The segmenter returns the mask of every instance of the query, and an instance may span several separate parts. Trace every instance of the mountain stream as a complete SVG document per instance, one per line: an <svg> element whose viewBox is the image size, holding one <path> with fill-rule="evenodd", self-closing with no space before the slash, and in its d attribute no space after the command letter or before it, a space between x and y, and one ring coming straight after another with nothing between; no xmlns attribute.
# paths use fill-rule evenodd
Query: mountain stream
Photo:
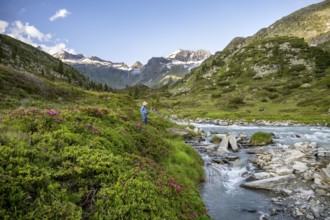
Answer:
<svg viewBox="0 0 330 220"><path fill-rule="evenodd" d="M276 210L276 206L272 203L271 198L275 196L272 192L264 190L255 190L239 187L246 179L245 173L253 173L256 168L248 161L253 155L248 154L246 149L242 148L237 152L230 153L240 159L227 163L218 164L212 161L212 156L198 150L199 148L192 144L202 157L204 161L204 168L206 176L206 182L200 185L200 193L203 198L208 212L211 217L216 220L232 220L241 219L245 220L266 219L283 219L287 220L294 219L290 215L283 213L271 214L272 210ZM325 127L307 126L239 126L235 125L229 126L219 126L211 124L196 124L194 126L202 130L206 134L208 134L201 144L206 146L212 144L209 142L214 133L221 134L232 134L236 135L245 134L249 137L254 133L260 131L273 133L274 137L272 145L252 149L269 148L281 148L299 142L316 142L318 146L330 150L330 128Z"/></svg>

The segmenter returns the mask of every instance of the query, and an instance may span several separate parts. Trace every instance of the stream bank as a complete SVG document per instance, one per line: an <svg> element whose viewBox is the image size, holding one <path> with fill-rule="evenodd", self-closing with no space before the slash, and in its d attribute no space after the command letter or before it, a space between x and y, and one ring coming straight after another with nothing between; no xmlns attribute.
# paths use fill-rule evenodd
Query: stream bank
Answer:
<svg viewBox="0 0 330 220"><path fill-rule="evenodd" d="M215 219L330 219L330 178L330 158L330 129L325 127L295 125L275 126L238 125L224 126L202 123L192 123L195 127L194 131L201 136L188 141L200 154L204 160L204 168L207 178L205 183L200 186L200 191L210 215ZM274 138L273 144L260 147L254 147L249 144L249 138L255 131L271 132ZM213 144L209 142L213 136L225 137L234 136L238 150L231 149L232 144L228 142L227 146L221 144Z"/></svg>

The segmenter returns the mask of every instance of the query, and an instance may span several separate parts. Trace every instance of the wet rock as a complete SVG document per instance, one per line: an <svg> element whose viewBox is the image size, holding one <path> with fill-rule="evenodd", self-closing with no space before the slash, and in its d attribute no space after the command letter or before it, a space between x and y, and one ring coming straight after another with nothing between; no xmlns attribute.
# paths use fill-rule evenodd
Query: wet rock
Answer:
<svg viewBox="0 0 330 220"><path fill-rule="evenodd" d="M314 220L315 219L314 216L313 216L309 214L307 214L306 217L306 219L309 219Z"/></svg>
<svg viewBox="0 0 330 220"><path fill-rule="evenodd" d="M321 217L320 213L320 209L317 207L312 207L311 210L313 214L316 219L320 219Z"/></svg>
<svg viewBox="0 0 330 220"><path fill-rule="evenodd" d="M229 139L230 147L231 147L233 151L238 151L239 149L237 145L236 136L232 135L229 135L228 138Z"/></svg>
<svg viewBox="0 0 330 220"><path fill-rule="evenodd" d="M248 150L250 151L246 151L246 154L256 154L256 151L254 151Z"/></svg>
<svg viewBox="0 0 330 220"><path fill-rule="evenodd" d="M324 167L321 171L321 175L325 181L325 182L329 182L330 184L330 162L325 169Z"/></svg>
<svg viewBox="0 0 330 220"><path fill-rule="evenodd" d="M231 155L229 155L224 158L230 161L234 161L240 158L237 156Z"/></svg>
<svg viewBox="0 0 330 220"><path fill-rule="evenodd" d="M270 177L270 173L266 172L261 172L257 173L255 173L252 175L252 179L253 178L257 180L265 179Z"/></svg>
<svg viewBox="0 0 330 220"><path fill-rule="evenodd" d="M187 131L183 129L175 128L169 128L166 130L172 133L177 134L186 138L190 138L192 137L190 133Z"/></svg>
<svg viewBox="0 0 330 220"><path fill-rule="evenodd" d="M279 191L279 192L286 196L292 195L293 193L293 191L285 188L284 188Z"/></svg>
<svg viewBox="0 0 330 220"><path fill-rule="evenodd" d="M321 189L316 189L315 192L318 196L326 196L327 194L327 192L325 190Z"/></svg>
<svg viewBox="0 0 330 220"><path fill-rule="evenodd" d="M308 168L306 164L298 161L294 161L294 165L293 163L292 168L296 171L300 172L301 173L306 172L304 171L308 170Z"/></svg>
<svg viewBox="0 0 330 220"><path fill-rule="evenodd" d="M254 209L251 209L243 208L241 209L240 210L240 211L245 212L253 213L257 213L258 210Z"/></svg>
<svg viewBox="0 0 330 220"><path fill-rule="evenodd" d="M330 157L330 150L326 150L322 148L321 148L317 150L317 156L320 157Z"/></svg>
<svg viewBox="0 0 330 220"><path fill-rule="evenodd" d="M305 156L304 153L303 153L299 150L293 150L295 149L291 150L292 149L288 150L287 150L281 159L282 159L285 164L288 164L293 161L297 161L296 160Z"/></svg>
<svg viewBox="0 0 330 220"><path fill-rule="evenodd" d="M219 164L229 163L229 161L223 158L214 158L213 157L212 162Z"/></svg>
<svg viewBox="0 0 330 220"><path fill-rule="evenodd" d="M279 189L282 186L286 185L288 182L290 180L296 177L292 174L290 175L280 176L263 179L250 182L243 183L241 186L243 187L250 188L260 189L275 190Z"/></svg>
<svg viewBox="0 0 330 220"><path fill-rule="evenodd" d="M303 178L306 180L312 180L313 178L313 172L309 170L307 171L303 174Z"/></svg>
<svg viewBox="0 0 330 220"><path fill-rule="evenodd" d="M222 140L218 149L218 151L222 151L229 152L228 149L229 141L227 137L225 135L222 139Z"/></svg>
<svg viewBox="0 0 330 220"><path fill-rule="evenodd" d="M286 175L291 174L293 173L293 169L291 169L287 167L279 167L281 168L277 168L275 171L276 174L281 175Z"/></svg>

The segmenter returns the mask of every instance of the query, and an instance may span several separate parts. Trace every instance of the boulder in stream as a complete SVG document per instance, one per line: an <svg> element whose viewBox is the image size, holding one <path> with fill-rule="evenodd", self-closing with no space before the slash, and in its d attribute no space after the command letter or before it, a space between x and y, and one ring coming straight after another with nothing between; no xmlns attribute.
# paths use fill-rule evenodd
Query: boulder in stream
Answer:
<svg viewBox="0 0 330 220"><path fill-rule="evenodd" d="M243 183L241 186L247 188L262 189L273 190L277 190L281 188L283 186L287 185L289 181L295 178L295 175L291 174L290 175L280 176L273 177L259 180L254 181L250 182Z"/></svg>
<svg viewBox="0 0 330 220"><path fill-rule="evenodd" d="M223 152L221 151L230 152L228 151L229 139L226 137L228 136L224 136L222 139L222 140L219 146L218 151L220 151Z"/></svg>
<svg viewBox="0 0 330 220"><path fill-rule="evenodd" d="M230 145L233 151L238 151L239 149L237 145L237 143L236 136L234 135L229 135L228 137Z"/></svg>

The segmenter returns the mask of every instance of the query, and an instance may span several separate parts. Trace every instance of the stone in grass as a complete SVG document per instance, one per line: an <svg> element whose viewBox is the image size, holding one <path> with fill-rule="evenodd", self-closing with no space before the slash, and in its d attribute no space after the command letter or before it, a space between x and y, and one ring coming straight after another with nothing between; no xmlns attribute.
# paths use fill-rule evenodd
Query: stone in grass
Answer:
<svg viewBox="0 0 330 220"><path fill-rule="evenodd" d="M272 143L272 137L271 133L261 132L257 132L253 134L250 139L250 143L256 146L260 146L265 145Z"/></svg>

